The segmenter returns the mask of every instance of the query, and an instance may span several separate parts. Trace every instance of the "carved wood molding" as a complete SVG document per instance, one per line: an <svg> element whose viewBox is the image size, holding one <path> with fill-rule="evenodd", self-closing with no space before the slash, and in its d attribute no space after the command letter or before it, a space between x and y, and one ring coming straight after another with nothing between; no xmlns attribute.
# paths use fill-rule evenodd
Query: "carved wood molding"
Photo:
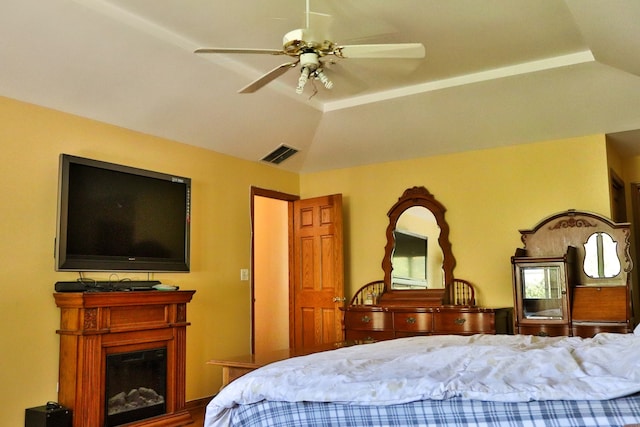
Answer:
<svg viewBox="0 0 640 427"><path fill-rule="evenodd" d="M97 330L98 326L98 320L97 322L98 314L98 309L96 308L84 309L84 330Z"/></svg>
<svg viewBox="0 0 640 427"><path fill-rule="evenodd" d="M525 246L527 256L557 256L563 253L567 245L577 248L579 268L578 267L579 283L584 284L597 284L598 279L588 277L582 267L584 259L584 245L591 234L601 232L608 234L618 244L616 251L622 266L621 273L625 272L618 279L623 283L629 282L630 278L629 272L634 268L630 250L630 223L616 223L611 219L599 214L592 212L570 209L552 215L542 220L531 229L520 230L521 240Z"/></svg>
<svg viewBox="0 0 640 427"><path fill-rule="evenodd" d="M186 322L187 314L186 316L187 311L186 304L177 304L176 309L177 310L176 317L176 321L179 322Z"/></svg>
<svg viewBox="0 0 640 427"><path fill-rule="evenodd" d="M627 273L631 272L633 268L633 260L631 256L630 249L631 245L630 244L631 234L630 229L623 229L624 239L625 243L625 254L626 268L623 269Z"/></svg>
<svg viewBox="0 0 640 427"><path fill-rule="evenodd" d="M550 225L549 228L550 230L570 228L591 227L597 227L597 224L589 222L586 218L579 218L571 217L569 218L560 220L554 225Z"/></svg>

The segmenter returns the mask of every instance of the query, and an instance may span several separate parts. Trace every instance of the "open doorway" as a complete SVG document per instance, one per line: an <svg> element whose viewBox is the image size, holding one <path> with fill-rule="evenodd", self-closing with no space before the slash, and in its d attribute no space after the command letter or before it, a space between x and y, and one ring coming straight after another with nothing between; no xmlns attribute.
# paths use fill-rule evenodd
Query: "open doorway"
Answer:
<svg viewBox="0 0 640 427"><path fill-rule="evenodd" d="M304 348L341 341L343 337L341 308L344 304L344 273L342 217L342 194L336 194L301 200L296 196L252 187L251 197L252 251L251 270L251 349L254 354L289 348Z"/></svg>
<svg viewBox="0 0 640 427"><path fill-rule="evenodd" d="M252 318L251 349L252 353L264 353L290 347L289 288L289 255L290 203L299 198L296 196L252 187L251 195L252 235L252 267L251 284Z"/></svg>

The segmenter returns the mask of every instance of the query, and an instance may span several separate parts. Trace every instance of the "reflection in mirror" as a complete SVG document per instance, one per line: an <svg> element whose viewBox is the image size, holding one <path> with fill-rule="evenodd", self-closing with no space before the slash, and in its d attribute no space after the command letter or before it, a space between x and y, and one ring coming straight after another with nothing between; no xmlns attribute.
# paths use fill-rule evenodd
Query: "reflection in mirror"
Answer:
<svg viewBox="0 0 640 427"><path fill-rule="evenodd" d="M397 290L406 289L444 288L444 276L442 268L443 254L439 244L440 229L432 212L423 206L413 206L405 210L398 218L394 232L394 246L392 258L393 271L391 288Z"/></svg>
<svg viewBox="0 0 640 427"><path fill-rule="evenodd" d="M592 278L612 278L618 275L621 270L621 264L617 254L617 244L610 235L602 232L598 232L592 234L584 245L585 250L584 263L584 271L586 275Z"/></svg>
<svg viewBox="0 0 640 427"><path fill-rule="evenodd" d="M522 279L523 311L524 317L531 319L563 319L562 306L562 302L564 291L562 283L560 267L554 266L536 266L534 267L525 267L521 269Z"/></svg>
<svg viewBox="0 0 640 427"><path fill-rule="evenodd" d="M426 236L420 235L415 235L409 232L394 230L394 236L395 244L392 257L392 261L394 268L392 278L392 287L395 289L425 289L427 286L427 267L426 262L428 250L428 241Z"/></svg>

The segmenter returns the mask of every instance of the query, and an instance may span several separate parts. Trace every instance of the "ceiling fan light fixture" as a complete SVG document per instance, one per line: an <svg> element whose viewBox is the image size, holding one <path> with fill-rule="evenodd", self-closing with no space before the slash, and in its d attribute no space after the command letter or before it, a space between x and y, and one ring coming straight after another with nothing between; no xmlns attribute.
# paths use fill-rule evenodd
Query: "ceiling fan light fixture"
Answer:
<svg viewBox="0 0 640 427"><path fill-rule="evenodd" d="M308 67L302 67L300 75L298 79L298 84L296 88L296 93L298 94L302 94L309 77L310 71Z"/></svg>
<svg viewBox="0 0 640 427"><path fill-rule="evenodd" d="M325 86L326 89L331 89L333 86L333 82L329 79L321 68L317 70L315 74L317 79L319 79L321 83Z"/></svg>
<svg viewBox="0 0 640 427"><path fill-rule="evenodd" d="M298 80L298 84L296 88L296 94L302 94L309 77L315 78L317 76L316 71L318 70L322 71L320 67L320 62L318 54L314 51L310 50L301 54L300 55L301 72Z"/></svg>
<svg viewBox="0 0 640 427"><path fill-rule="evenodd" d="M252 93L259 89L283 74L290 68L301 65L301 71L296 89L297 94L302 93L309 79L319 80L327 89L332 89L333 83L324 73L320 59L329 56L338 58L401 59L419 59L424 58L425 54L424 44L418 43L339 45L325 38L327 34L323 25L318 28L310 28L309 18L311 14L309 7L309 0L307 0L306 14L307 22L306 28L289 31L284 35L282 49L213 48L202 48L196 49L195 53L252 54L286 55L295 59L291 62L282 64L263 75L240 90L239 93ZM330 16L319 14L326 17Z"/></svg>

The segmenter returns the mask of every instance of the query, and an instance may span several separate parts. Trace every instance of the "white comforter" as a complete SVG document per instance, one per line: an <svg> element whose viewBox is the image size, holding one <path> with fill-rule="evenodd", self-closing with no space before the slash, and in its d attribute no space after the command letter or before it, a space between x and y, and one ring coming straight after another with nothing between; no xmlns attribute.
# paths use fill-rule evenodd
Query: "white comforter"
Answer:
<svg viewBox="0 0 640 427"><path fill-rule="evenodd" d="M253 403L261 400L338 402L354 404L390 405L424 399L443 399L459 396L470 399L498 401L561 400L598 400L614 398L640 391L640 337L633 334L601 334L589 339L563 337L543 338L521 335L432 336L406 338L344 348L280 361L254 371L230 383L208 404L205 421L207 427L226 425L227 412L237 404Z"/></svg>

